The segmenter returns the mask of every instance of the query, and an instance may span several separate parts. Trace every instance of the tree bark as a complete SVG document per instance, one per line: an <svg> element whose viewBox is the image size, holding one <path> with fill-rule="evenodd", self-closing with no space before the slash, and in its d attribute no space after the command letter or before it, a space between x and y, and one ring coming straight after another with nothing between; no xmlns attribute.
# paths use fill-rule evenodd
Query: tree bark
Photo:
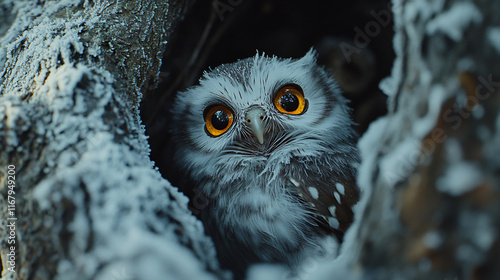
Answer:
<svg viewBox="0 0 500 280"><path fill-rule="evenodd" d="M188 210L186 198L161 177L149 158L149 146L138 113L138 106L144 92L156 84L163 52L174 25L183 15L189 1L93 1L67 0L63 1L3 1L0 5L0 74L0 182L2 279L214 279L224 277L216 261L214 248L209 238L204 235L202 225Z"/></svg>

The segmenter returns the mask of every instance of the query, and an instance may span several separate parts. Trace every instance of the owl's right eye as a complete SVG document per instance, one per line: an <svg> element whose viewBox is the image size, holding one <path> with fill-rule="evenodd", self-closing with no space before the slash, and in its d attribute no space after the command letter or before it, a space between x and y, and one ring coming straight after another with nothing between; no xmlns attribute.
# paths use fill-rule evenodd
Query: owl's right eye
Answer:
<svg viewBox="0 0 500 280"><path fill-rule="evenodd" d="M290 84L284 86L279 89L274 98L274 104L278 111L282 113L294 115L299 115L304 113L307 109L307 101L304 97L303 90L299 85L294 84Z"/></svg>
<svg viewBox="0 0 500 280"><path fill-rule="evenodd" d="M205 109L204 113L205 125L205 129L208 135L215 137L221 135L227 131L231 126L233 122L234 117L232 111L226 107L221 105L217 105L213 106L210 106Z"/></svg>

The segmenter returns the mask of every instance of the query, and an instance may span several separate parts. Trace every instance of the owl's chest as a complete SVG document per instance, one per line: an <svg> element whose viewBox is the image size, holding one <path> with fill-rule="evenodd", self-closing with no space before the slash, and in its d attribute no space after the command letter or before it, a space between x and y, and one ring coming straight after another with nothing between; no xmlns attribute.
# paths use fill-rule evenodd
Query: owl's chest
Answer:
<svg viewBox="0 0 500 280"><path fill-rule="evenodd" d="M258 231L267 232L274 235L281 235L280 231L286 231L282 234L286 235L288 228L305 219L305 209L298 203L297 198L289 189L285 180L279 179L270 180L265 178L256 178L247 184L243 183L239 186L235 186L239 191L232 197L228 197L228 200L223 203L228 212L234 212L231 216L238 220L240 224L239 226L246 230L256 229Z"/></svg>
<svg viewBox="0 0 500 280"><path fill-rule="evenodd" d="M213 217L220 231L223 240L233 240L228 246L233 246L241 248L257 248L256 252L261 255L262 260L271 261L276 261L276 256L281 255L280 259L287 258L287 254L296 253L308 243L312 243L314 236L310 221L310 216L306 208L298 201L298 197L288 188L289 181L284 178L278 178L271 180L264 176L256 176L253 180L234 184L229 191L217 199ZM273 259L265 259L271 255Z"/></svg>

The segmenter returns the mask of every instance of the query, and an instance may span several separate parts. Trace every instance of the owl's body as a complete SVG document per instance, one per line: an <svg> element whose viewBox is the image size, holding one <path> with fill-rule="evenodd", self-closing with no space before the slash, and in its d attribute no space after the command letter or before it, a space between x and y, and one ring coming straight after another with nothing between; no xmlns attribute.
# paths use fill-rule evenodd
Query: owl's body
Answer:
<svg viewBox="0 0 500 280"><path fill-rule="evenodd" d="M326 237L334 237L338 243L342 242L343 234L353 220L352 206L358 201L359 194L355 181L355 167L359 161L355 137L345 100L341 95L332 78L316 64L314 51L310 51L303 58L296 60L284 60L259 55L231 64L223 65L205 74L199 85L179 94L174 104L172 128L176 145L176 161L196 184L196 188L210 198L208 206L201 210L200 217L207 231L213 238L222 265L234 271L240 278L249 264L263 262L284 263L293 267L306 257L319 251Z"/></svg>

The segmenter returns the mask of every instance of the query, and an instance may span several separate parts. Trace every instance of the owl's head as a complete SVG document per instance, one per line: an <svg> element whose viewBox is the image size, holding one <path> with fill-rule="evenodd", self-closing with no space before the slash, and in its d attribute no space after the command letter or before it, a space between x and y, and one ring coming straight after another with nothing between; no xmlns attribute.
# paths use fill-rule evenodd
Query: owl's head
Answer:
<svg viewBox="0 0 500 280"><path fill-rule="evenodd" d="M311 50L301 59L283 59L259 55L229 64L225 64L205 73L198 85L178 94L172 110L173 117L172 126L177 143L177 158L190 172L195 178L213 177L223 181L237 180L244 173L276 173L293 159L306 160L328 153L349 153L352 149L353 132L346 102L332 77L321 67L317 65L315 50Z"/></svg>

